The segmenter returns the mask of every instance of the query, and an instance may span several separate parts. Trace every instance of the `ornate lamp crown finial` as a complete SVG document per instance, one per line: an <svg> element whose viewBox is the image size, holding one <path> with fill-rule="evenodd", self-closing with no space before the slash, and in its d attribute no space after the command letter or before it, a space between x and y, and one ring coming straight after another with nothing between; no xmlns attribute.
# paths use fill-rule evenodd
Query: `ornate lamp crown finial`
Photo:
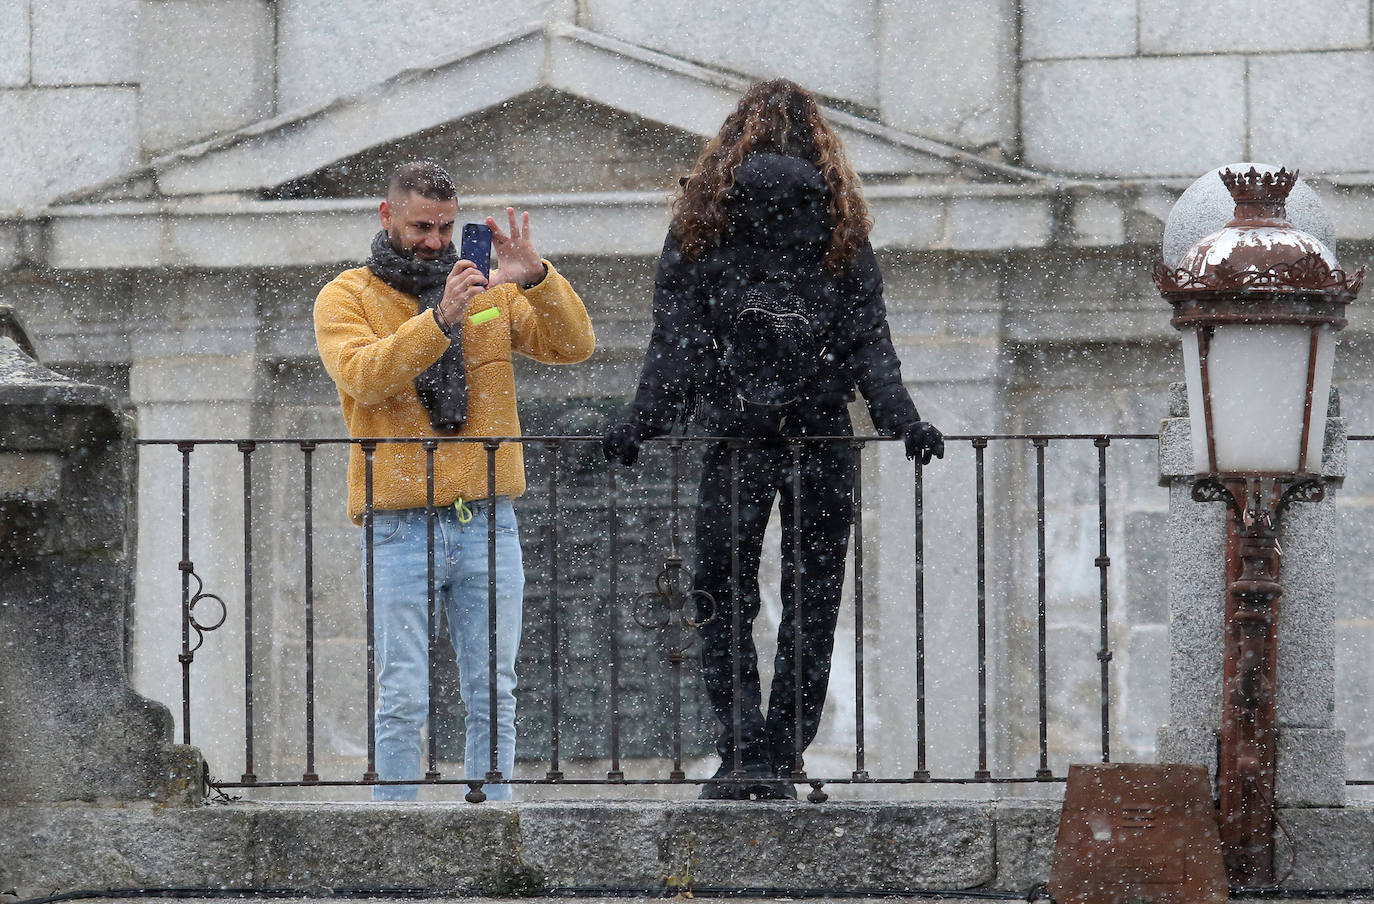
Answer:
<svg viewBox="0 0 1374 904"><path fill-rule="evenodd" d="M1236 203L1257 203L1280 204L1284 203L1297 180L1298 170L1290 172L1283 168L1276 172L1266 172L1262 173L1251 167L1246 173L1235 173L1227 169L1218 174Z"/></svg>

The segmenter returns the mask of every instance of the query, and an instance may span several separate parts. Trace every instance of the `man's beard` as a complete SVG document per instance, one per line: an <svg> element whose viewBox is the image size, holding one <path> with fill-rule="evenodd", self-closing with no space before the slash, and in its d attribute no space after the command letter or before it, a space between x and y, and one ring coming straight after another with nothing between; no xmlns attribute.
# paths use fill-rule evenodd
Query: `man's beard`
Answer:
<svg viewBox="0 0 1374 904"><path fill-rule="evenodd" d="M403 239L398 230L394 228L387 231L390 243L394 251L400 256L408 260L415 260L432 261L443 255L444 248L442 247L437 251L431 253L417 254L417 246L405 247Z"/></svg>

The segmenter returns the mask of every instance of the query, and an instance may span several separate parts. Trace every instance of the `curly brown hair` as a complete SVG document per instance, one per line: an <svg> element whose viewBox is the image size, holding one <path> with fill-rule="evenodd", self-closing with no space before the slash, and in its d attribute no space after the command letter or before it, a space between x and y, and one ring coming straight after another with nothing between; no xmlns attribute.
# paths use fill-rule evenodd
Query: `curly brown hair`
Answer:
<svg viewBox="0 0 1374 904"><path fill-rule="evenodd" d="M872 225L858 177L847 161L839 136L822 117L812 94L789 79L776 79L753 84L742 96L735 110L727 116L718 134L706 144L673 203L672 234L678 238L686 255L698 260L709 248L719 244L728 222L723 202L734 184L734 172L746 155L759 150L804 158L821 169L828 192L833 227L826 262L831 271L840 272L852 262L868 238Z"/></svg>

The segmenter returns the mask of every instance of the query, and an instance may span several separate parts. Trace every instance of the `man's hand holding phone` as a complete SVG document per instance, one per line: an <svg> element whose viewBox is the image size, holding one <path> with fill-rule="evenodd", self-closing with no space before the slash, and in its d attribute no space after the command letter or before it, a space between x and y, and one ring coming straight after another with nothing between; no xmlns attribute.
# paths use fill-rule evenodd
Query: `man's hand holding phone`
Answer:
<svg viewBox="0 0 1374 904"><path fill-rule="evenodd" d="M489 274L493 232L488 225L469 223L463 226L461 233L460 258L455 264L447 279L444 296L436 311L440 326L446 331L451 331L458 324L472 298L486 289L490 283Z"/></svg>
<svg viewBox="0 0 1374 904"><path fill-rule="evenodd" d="M435 310L440 326L447 331L452 331L459 323L471 300L487 288L488 280L473 262L459 259L447 279L443 298Z"/></svg>

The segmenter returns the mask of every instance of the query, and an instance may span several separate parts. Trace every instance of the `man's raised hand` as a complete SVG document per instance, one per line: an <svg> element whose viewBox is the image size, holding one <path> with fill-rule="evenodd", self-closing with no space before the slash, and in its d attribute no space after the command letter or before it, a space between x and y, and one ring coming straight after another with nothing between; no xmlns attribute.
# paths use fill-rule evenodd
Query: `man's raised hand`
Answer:
<svg viewBox="0 0 1374 904"><path fill-rule="evenodd" d="M494 249L498 257L500 266L492 275L492 284L510 282L522 286L531 286L541 281L544 275L544 265L532 242L530 232L530 217L528 211L523 212L518 223L514 208L508 207L509 232L503 231L492 217L486 218L486 224L492 229Z"/></svg>

